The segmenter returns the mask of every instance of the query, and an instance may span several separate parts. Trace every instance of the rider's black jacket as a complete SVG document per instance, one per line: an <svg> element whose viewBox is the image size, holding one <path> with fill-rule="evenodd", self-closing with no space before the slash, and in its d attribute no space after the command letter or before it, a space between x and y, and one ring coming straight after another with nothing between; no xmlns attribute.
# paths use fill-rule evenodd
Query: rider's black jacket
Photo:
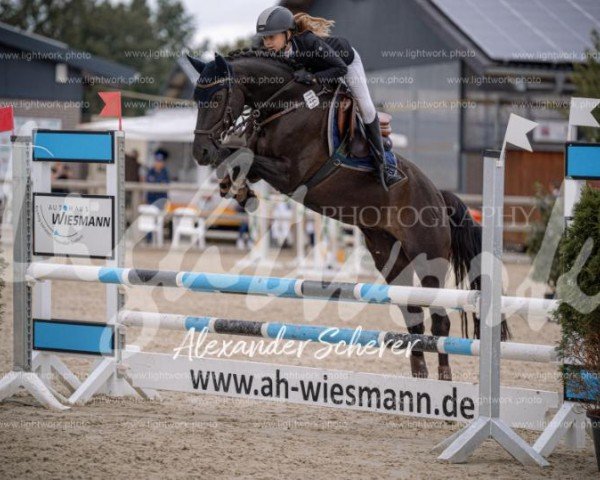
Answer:
<svg viewBox="0 0 600 480"><path fill-rule="evenodd" d="M354 60L354 52L349 42L345 39L341 37L330 37L320 38L312 32L307 30L292 37L293 58L310 72L322 83L332 82L346 74L348 65Z"/></svg>

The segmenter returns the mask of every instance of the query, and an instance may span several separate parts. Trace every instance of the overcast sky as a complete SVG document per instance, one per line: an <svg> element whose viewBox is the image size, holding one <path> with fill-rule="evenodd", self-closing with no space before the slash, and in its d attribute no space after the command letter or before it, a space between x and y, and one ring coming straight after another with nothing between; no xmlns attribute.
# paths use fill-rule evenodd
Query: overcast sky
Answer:
<svg viewBox="0 0 600 480"><path fill-rule="evenodd" d="M187 11L195 16L197 31L195 39L196 44L205 39L210 40L213 45L219 43L230 42L240 37L246 37L255 32L256 20L261 11L278 3L278 0L183 0Z"/></svg>

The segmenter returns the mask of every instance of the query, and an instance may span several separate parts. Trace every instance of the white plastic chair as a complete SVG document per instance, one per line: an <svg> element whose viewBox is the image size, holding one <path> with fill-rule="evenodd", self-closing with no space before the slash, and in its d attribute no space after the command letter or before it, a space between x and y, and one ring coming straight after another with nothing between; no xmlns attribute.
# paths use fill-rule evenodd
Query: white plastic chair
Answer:
<svg viewBox="0 0 600 480"><path fill-rule="evenodd" d="M152 246L162 247L164 243L164 212L154 205L140 205L138 208L138 215L137 227L139 232L145 234L150 234L152 239Z"/></svg>
<svg viewBox="0 0 600 480"><path fill-rule="evenodd" d="M291 240L291 223L292 211L288 205L284 203L279 203L274 211L274 220L271 229L272 236L277 246L281 248L286 242Z"/></svg>
<svg viewBox="0 0 600 480"><path fill-rule="evenodd" d="M179 248L182 237L189 237L192 246L196 245L200 249L204 249L206 246L206 231L204 219L201 218L196 210L189 208L177 208L173 213L173 248Z"/></svg>

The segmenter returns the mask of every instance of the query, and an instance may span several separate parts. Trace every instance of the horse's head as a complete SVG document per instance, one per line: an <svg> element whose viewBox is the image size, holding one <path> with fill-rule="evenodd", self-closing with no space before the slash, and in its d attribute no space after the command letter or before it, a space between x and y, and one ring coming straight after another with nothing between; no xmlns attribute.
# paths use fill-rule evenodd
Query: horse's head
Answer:
<svg viewBox="0 0 600 480"><path fill-rule="evenodd" d="M194 91L194 100L198 106L198 113L193 146L193 154L198 164L217 166L225 157L228 150L220 146L224 135L242 112L244 103L243 95L239 88L235 88L233 70L230 64L220 55L216 53L214 61L206 63L196 58L188 57L190 62L200 75Z"/></svg>

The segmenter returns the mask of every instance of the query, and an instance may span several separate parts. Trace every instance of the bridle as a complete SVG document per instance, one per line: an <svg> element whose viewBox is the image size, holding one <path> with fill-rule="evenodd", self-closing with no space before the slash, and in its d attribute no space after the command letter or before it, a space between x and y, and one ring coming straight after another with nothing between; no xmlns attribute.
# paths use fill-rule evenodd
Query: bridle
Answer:
<svg viewBox="0 0 600 480"><path fill-rule="evenodd" d="M262 129L265 125L305 105L305 101L299 101L287 108L279 112L273 114L259 122L262 112L260 107L253 108L248 116L237 124L233 114L233 109L230 105L233 91L232 78L229 74L226 78L219 79L209 84L203 84L197 83L195 88L206 89L211 88L219 84L227 84L223 88L227 89L226 94L225 107L222 117L216 121L212 127L208 129L195 129L193 134L207 135L210 140L217 149L221 148L223 142L228 135L232 134L241 135L250 130L252 133L250 139L254 138ZM295 79L293 78L262 103L262 105L268 105L290 86L296 83ZM316 95L320 96L330 91L324 84L321 89Z"/></svg>
<svg viewBox="0 0 600 480"><path fill-rule="evenodd" d="M207 135L210 141L218 148L220 148L219 142L222 143L226 136L234 125L235 119L233 116L233 109L230 104L233 90L231 77L229 75L225 78L217 80L208 84L203 84L197 83L195 88L204 89L211 88L222 83L226 83L226 97L224 112L221 118L217 120L215 124L210 129L194 129L194 134ZM217 90L218 91L222 90L222 88Z"/></svg>
<svg viewBox="0 0 600 480"><path fill-rule="evenodd" d="M195 134L207 135L218 151L228 146L222 144L229 134L246 136L246 144L252 145L257 135L263 130L264 126L306 105L308 100L303 99L293 103L292 105L261 120L262 109L269 104L290 86L296 84L295 77L290 80L267 99L252 107L249 114L241 113L246 117L236 123L231 104L233 93L233 79L229 70L227 77L218 79L208 84L196 83L196 88L203 89L212 88L220 84L224 84L224 86L215 91L213 95L222 89L227 88L226 94L225 107L222 115L210 129L194 129ZM340 166L340 160L333 154L308 180L299 182L307 188L313 188L331 175ZM314 94L319 97L332 91L327 86L322 84L320 90ZM250 136L246 135L250 131Z"/></svg>

